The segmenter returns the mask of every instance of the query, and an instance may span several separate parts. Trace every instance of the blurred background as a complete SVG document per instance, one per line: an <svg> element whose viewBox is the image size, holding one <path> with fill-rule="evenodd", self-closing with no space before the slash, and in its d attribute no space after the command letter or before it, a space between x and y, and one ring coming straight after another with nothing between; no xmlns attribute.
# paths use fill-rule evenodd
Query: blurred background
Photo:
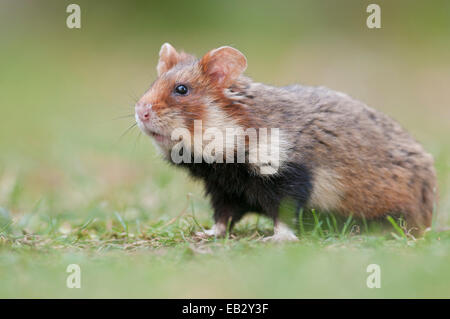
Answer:
<svg viewBox="0 0 450 319"><path fill-rule="evenodd" d="M200 219L209 220L211 211L199 185L189 179L183 171L174 170L158 158L151 142L136 129L126 130L134 122L132 117L134 104L155 78L159 48L164 41L199 57L209 50L224 45L234 46L248 57L247 75L258 81L276 85L300 84L321 85L344 92L393 117L433 154L438 172L440 195L437 220L440 225L449 225L450 189L450 1L444 1L267 1L263 0L195 1L37 1L3 0L0 4L0 203L4 215L16 220L37 210L49 220L28 221L26 229L32 233L48 229L56 219L59 228L65 221L82 220L88 216L107 219L118 211L125 221L171 219L185 207L187 196L190 192ZM366 7L374 2L381 6L381 29L368 29ZM71 2L81 6L81 29L68 29L66 8Z"/></svg>

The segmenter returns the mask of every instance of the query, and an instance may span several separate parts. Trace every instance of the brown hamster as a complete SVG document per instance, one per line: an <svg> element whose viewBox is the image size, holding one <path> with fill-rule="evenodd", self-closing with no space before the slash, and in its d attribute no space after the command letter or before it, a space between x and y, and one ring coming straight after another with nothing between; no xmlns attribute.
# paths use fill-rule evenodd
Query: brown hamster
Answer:
<svg viewBox="0 0 450 319"><path fill-rule="evenodd" d="M187 168L193 176L203 180L214 210L215 226L205 234L220 236L225 235L227 225L232 225L248 212L259 212L274 219L274 240L296 240L294 233L279 220L279 208L285 198L294 200L297 206L365 218L378 218L391 214L404 216L409 227L420 231L430 226L436 198L436 179L432 156L392 119L345 94L322 87L299 86L276 87L254 82L243 74L247 65L246 57L239 51L230 47L222 47L209 51L201 59L177 50L167 43L162 46L157 67L158 77L135 106L136 120L141 130L153 138L166 159L175 165ZM173 138L173 131L180 127L195 135L195 121L201 121L201 134L213 127L222 132L229 128L246 130L250 128L278 129L277 147L279 161L274 171L267 173L262 171L267 161L249 161L250 141L249 136L239 140L245 149L246 161L237 163L228 163L221 160L208 161L199 150L200 158L189 154L187 158L193 160L178 162L173 160L173 151L179 140ZM195 153L196 144L191 139L182 141L183 149Z"/></svg>

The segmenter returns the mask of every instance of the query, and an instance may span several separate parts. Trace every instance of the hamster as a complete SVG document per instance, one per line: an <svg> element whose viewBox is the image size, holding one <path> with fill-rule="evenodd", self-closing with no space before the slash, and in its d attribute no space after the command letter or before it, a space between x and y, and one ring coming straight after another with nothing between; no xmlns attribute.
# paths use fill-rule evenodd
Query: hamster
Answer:
<svg viewBox="0 0 450 319"><path fill-rule="evenodd" d="M209 51L201 59L177 50L166 42L161 48L157 68L158 77L135 105L136 122L141 130L152 138L166 160L175 165L187 169L191 175L203 181L214 211L214 226L205 232L203 236L225 236L228 225L233 226L246 212L257 212L272 218L274 223L274 235L266 239L275 241L298 240L293 231L279 217L279 210L284 200L294 201L297 209L303 208L373 219L389 215L404 216L408 228L420 233L431 225L433 209L436 202L436 177L432 156L394 120L345 94L322 87L296 85L277 87L255 82L243 75L247 65L246 57L236 49L226 46ZM215 151L216 156L213 160L197 149L192 137L181 141L172 133L178 128L195 136L195 123L201 123L200 134L212 128L226 136L226 129L278 129L276 141L278 164L267 171L270 160L249 160L250 136L240 140L232 151L236 151L241 145L245 150L245 161L226 163L220 151ZM181 154L191 153L180 162L173 159L175 146L179 147L183 147ZM258 142L262 136L258 133Z"/></svg>

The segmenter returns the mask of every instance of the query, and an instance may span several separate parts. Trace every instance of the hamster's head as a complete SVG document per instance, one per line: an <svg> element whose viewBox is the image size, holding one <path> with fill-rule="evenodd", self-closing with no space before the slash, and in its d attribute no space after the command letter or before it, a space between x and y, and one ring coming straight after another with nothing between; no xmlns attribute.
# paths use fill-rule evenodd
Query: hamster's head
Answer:
<svg viewBox="0 0 450 319"><path fill-rule="evenodd" d="M244 71L247 65L245 56L236 49L229 47L222 47L209 51L201 59L197 59L193 56L182 52L178 52L170 44L164 43L161 48L159 55L159 61L157 65L157 78L148 90L135 105L135 115L138 126L146 134L153 137L158 146L165 152L169 151L178 141L172 139L172 132L177 129L185 129L193 134L195 120L202 120L203 129L208 127L232 125L234 121L231 115L223 109L230 104L225 95L224 91L231 86Z"/></svg>

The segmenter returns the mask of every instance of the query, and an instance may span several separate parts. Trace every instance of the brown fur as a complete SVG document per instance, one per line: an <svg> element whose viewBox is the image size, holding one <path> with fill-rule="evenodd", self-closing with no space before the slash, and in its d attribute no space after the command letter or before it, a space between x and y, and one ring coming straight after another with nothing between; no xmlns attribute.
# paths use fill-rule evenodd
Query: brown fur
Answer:
<svg viewBox="0 0 450 319"><path fill-rule="evenodd" d="M240 86L244 96L239 103L245 103L254 115L264 120L265 124L274 127L283 127L291 138L294 145L289 156L297 161L310 163L314 172L321 172L314 184L322 182L313 206L321 206L346 215L352 213L356 215L371 218L381 217L387 214L404 214L410 226L423 228L431 226L432 214L436 199L436 179L432 157L405 131L393 120L344 94L321 87L294 86L286 88L275 88L245 80ZM336 206L331 208L329 202L321 204L321 199L327 202L331 195L334 199Z"/></svg>
<svg viewBox="0 0 450 319"><path fill-rule="evenodd" d="M151 105L157 122L154 126L158 132L168 135L176 127L187 127L192 133L194 120L199 119L204 120L204 127L280 128L282 135L282 159L309 167L313 175L312 190L307 206L347 215L352 214L369 218L376 218L392 214L403 214L409 226L422 229L431 225L433 208L436 202L436 179L432 157L398 124L387 116L344 94L322 87L310 87L297 85L285 87L274 87L254 82L241 74L246 66L245 58L239 51L229 48L210 51L200 61L185 53L178 53L171 47L165 47L158 65L159 77L137 105ZM173 96L173 86L184 82L192 89L189 96Z"/></svg>

